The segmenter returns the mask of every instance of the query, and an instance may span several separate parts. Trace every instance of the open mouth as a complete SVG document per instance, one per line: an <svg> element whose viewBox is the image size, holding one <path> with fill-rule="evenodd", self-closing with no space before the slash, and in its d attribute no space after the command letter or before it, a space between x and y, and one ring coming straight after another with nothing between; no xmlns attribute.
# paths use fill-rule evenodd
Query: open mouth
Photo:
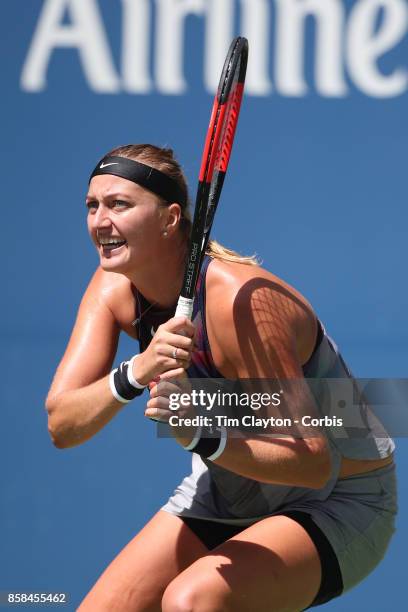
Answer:
<svg viewBox="0 0 408 612"><path fill-rule="evenodd" d="M105 237L107 238L98 237L98 241L104 252L108 252L110 253L122 247L127 244L126 241L120 238L112 237Z"/></svg>

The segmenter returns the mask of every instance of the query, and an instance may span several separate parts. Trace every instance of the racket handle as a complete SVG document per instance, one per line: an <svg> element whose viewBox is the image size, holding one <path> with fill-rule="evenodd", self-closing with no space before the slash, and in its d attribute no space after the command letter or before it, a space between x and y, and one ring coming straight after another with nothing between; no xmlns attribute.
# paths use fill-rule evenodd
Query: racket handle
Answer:
<svg viewBox="0 0 408 612"><path fill-rule="evenodd" d="M193 311L194 298L191 299L180 296L177 305L176 311L174 316L176 317L181 316L185 316L191 320Z"/></svg>

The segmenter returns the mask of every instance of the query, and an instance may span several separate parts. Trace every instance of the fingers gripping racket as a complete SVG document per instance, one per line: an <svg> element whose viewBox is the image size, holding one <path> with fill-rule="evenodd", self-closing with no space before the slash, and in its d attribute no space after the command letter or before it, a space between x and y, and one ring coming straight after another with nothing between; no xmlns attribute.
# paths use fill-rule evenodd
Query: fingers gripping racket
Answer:
<svg viewBox="0 0 408 612"><path fill-rule="evenodd" d="M185 273L181 292L178 302L175 316L186 316L191 319L193 308L195 288L208 241L215 213L220 197L229 162L241 105L244 89L248 55L248 40L242 37L237 37L232 42L225 61L213 106L202 157L192 230Z"/></svg>

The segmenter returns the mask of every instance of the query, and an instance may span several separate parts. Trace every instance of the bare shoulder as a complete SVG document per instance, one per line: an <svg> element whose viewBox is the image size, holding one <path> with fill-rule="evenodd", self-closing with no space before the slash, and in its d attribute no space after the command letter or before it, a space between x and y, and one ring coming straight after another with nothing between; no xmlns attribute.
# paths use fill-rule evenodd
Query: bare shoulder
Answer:
<svg viewBox="0 0 408 612"><path fill-rule="evenodd" d="M135 301L131 282L123 275L112 272L106 272L102 268L98 267L87 289L87 299L104 304L111 312L120 329L124 331L133 337L136 337L136 332L131 324L135 317Z"/></svg>
<svg viewBox="0 0 408 612"><path fill-rule="evenodd" d="M314 347L317 328L316 318L312 307L304 296L286 282L270 272L259 266L232 263L214 259L208 269L206 287L207 303L206 307L207 325L210 329L216 354L218 346L243 346L242 335L253 336L264 342L269 340L286 343L294 342L301 363L306 362Z"/></svg>
<svg viewBox="0 0 408 612"><path fill-rule="evenodd" d="M100 267L98 267L95 272L92 278L89 286L92 292L108 302L114 304L119 294L121 295L131 289L131 282L123 275L112 272L106 272Z"/></svg>
<svg viewBox="0 0 408 612"><path fill-rule="evenodd" d="M104 272L99 267L94 274L82 299L68 345L56 373L49 393L49 397L70 389L77 389L98 380L110 371L117 348L119 336L121 329L135 333L130 323L133 318L131 285L127 279L117 274Z"/></svg>
<svg viewBox="0 0 408 612"><path fill-rule="evenodd" d="M303 317L314 317L313 308L304 296L294 288L283 280L262 267L222 261L214 259L208 269L206 287L207 298L215 313L228 314L232 307L238 308L252 302L264 299L278 310L284 309L287 314L287 318L295 322Z"/></svg>

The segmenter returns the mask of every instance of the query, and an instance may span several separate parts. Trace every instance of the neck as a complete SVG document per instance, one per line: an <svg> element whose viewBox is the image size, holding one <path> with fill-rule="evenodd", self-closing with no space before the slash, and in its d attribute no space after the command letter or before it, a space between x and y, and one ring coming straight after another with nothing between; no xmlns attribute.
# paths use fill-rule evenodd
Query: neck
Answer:
<svg viewBox="0 0 408 612"><path fill-rule="evenodd" d="M166 250L161 257L145 266L140 270L126 274L127 277L148 302L164 309L172 306L176 304L181 290L185 267L185 249L177 248L174 244L174 248Z"/></svg>

